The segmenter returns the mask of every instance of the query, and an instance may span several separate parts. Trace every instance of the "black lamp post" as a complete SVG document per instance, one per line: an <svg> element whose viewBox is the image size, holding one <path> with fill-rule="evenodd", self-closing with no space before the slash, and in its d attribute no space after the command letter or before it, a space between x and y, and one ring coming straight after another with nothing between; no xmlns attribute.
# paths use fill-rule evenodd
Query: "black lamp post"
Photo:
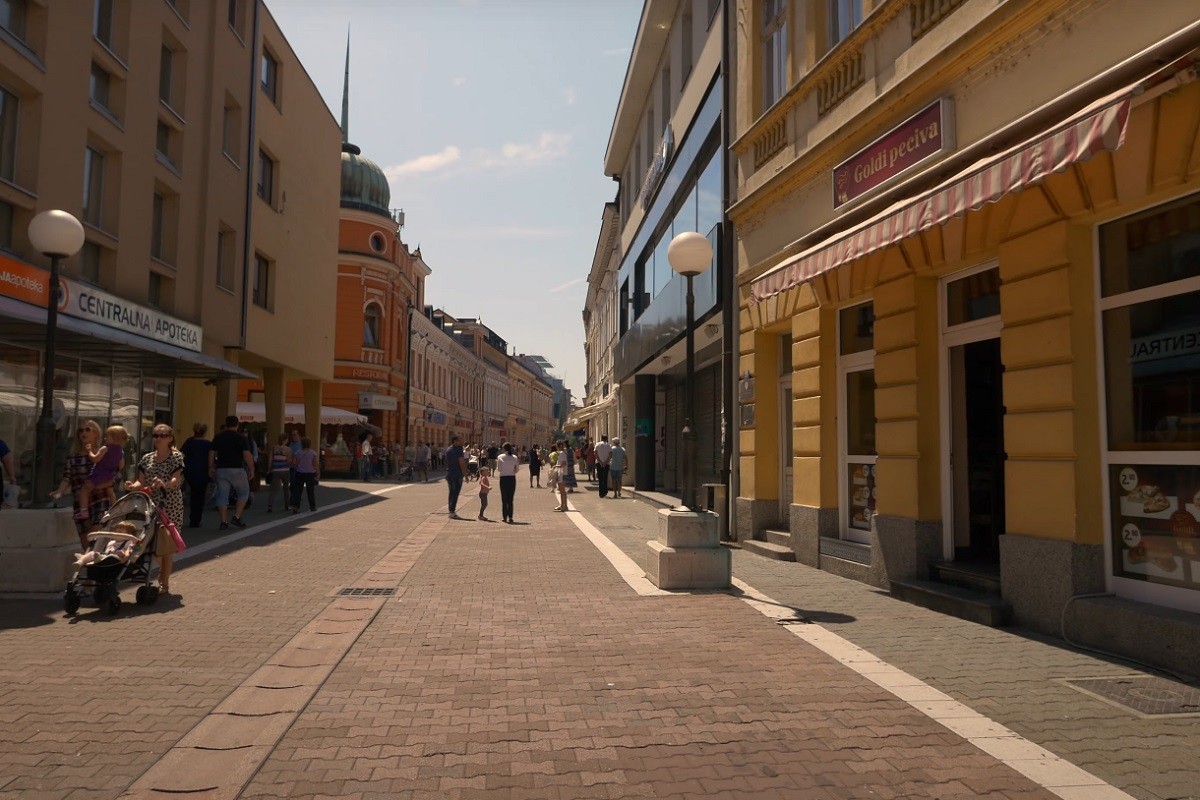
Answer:
<svg viewBox="0 0 1200 800"><path fill-rule="evenodd" d="M697 232L683 232L674 237L668 247L667 258L673 270L686 278L686 381L684 389L685 405L684 426L682 431L683 449L683 481L682 506L692 511L698 511L696 476L696 434L693 417L694 359L694 307L693 278L702 274L711 266L713 250L709 239Z"/></svg>
<svg viewBox="0 0 1200 800"><path fill-rule="evenodd" d="M52 412L55 359L55 340L59 295L58 265L60 260L71 257L81 249L84 241L84 233L81 223L72 215L62 210L49 210L36 215L30 223L28 230L29 239L34 248L48 257L51 263L44 352L41 411L36 426L36 443L37 463L34 477L33 504L37 507L53 505L49 496L54 484L54 457L56 446L56 429Z"/></svg>

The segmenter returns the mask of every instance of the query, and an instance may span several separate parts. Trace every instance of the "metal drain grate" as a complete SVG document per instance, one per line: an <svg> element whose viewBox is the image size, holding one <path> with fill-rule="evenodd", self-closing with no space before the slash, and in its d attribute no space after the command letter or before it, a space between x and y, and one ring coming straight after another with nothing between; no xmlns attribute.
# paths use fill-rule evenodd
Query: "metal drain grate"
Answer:
<svg viewBox="0 0 1200 800"><path fill-rule="evenodd" d="M1065 681L1072 687L1145 716L1184 715L1200 715L1200 688L1154 676L1125 676L1110 678L1075 679Z"/></svg>
<svg viewBox="0 0 1200 800"><path fill-rule="evenodd" d="M338 592L338 596L370 597L385 596L394 596L397 589L393 588L363 587L349 587L343 588Z"/></svg>

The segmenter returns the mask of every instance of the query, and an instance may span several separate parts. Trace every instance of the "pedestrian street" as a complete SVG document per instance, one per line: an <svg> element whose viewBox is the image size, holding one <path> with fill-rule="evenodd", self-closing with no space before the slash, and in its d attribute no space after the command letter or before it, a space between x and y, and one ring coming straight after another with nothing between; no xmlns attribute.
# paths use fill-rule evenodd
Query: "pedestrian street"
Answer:
<svg viewBox="0 0 1200 800"><path fill-rule="evenodd" d="M477 497L464 491L460 521L447 519L445 483L324 484L317 514L247 513L248 530L220 535L211 519L179 557L170 595L148 608L129 603L114 617L88 605L66 618L59 598L0 602L0 798L236 797L457 798L1064 798L1079 800L1200 797L1194 755L1200 742L1196 717L1143 718L1069 688L1063 678L1138 674L1138 668L1089 656L1015 630L985 628L899 602L861 583L734 550L734 591L664 593L642 576L659 509L644 498L600 499L584 478L567 514L553 514L555 495L528 487L520 474L513 525L474 521Z"/></svg>

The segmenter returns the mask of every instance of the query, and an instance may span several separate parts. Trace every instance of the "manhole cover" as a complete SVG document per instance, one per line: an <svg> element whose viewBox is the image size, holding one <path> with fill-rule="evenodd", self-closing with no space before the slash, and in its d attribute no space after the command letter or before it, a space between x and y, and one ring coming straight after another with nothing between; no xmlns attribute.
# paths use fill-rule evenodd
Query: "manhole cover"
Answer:
<svg viewBox="0 0 1200 800"><path fill-rule="evenodd" d="M362 587L348 587L342 589L338 592L338 596L372 597L379 596L392 596L396 593L396 588Z"/></svg>
<svg viewBox="0 0 1200 800"><path fill-rule="evenodd" d="M1075 688L1145 716L1182 715L1200 715L1200 688L1159 677L1141 675L1106 678L1075 679L1065 681Z"/></svg>

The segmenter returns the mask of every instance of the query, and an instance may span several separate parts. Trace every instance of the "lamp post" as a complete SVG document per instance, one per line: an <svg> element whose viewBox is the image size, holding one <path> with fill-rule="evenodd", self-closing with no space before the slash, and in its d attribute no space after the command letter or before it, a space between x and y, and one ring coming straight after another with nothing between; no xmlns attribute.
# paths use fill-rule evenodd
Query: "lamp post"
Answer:
<svg viewBox="0 0 1200 800"><path fill-rule="evenodd" d="M62 210L51 210L37 214L30 223L28 230L29 239L34 248L49 258L51 263L43 367L43 387L41 410L36 426L36 443L37 463L34 479L33 502L35 506L51 506L49 494L54 483L54 458L56 439L56 428L52 414L53 380L55 363L55 340L59 294L58 266L61 259L69 258L80 250L84 242L84 233L81 223L72 215Z"/></svg>
<svg viewBox="0 0 1200 800"><path fill-rule="evenodd" d="M682 506L693 511L698 511L695 459L697 434L694 425L693 393L694 381L694 307L693 278L702 274L712 265L712 246L708 239L698 232L683 232L674 237L668 247L667 258L673 270L686 278L686 369L684 426L682 431L683 449L683 479Z"/></svg>

